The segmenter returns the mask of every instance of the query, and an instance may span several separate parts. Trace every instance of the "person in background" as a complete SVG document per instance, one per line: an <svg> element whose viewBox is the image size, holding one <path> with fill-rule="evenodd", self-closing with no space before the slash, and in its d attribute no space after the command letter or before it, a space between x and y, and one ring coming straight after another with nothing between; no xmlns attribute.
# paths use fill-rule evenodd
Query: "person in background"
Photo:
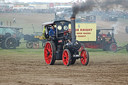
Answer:
<svg viewBox="0 0 128 85"><path fill-rule="evenodd" d="M16 23L16 20L14 16L13 19L13 23Z"/></svg>

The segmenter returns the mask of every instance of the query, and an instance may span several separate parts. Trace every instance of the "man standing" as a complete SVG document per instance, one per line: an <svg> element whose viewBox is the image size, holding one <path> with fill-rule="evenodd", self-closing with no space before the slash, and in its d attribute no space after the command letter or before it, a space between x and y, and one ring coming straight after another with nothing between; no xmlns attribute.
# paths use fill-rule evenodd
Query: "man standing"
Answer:
<svg viewBox="0 0 128 85"><path fill-rule="evenodd" d="M13 19L13 23L16 23L16 20L14 16Z"/></svg>

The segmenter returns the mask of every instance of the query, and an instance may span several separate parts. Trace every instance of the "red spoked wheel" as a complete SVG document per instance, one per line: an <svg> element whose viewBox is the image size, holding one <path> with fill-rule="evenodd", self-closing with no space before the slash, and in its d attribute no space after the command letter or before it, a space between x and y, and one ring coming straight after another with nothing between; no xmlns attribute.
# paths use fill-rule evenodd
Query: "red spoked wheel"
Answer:
<svg viewBox="0 0 128 85"><path fill-rule="evenodd" d="M71 54L69 50L67 49L66 48L63 52L62 56L63 64L67 66L69 66L71 63Z"/></svg>
<svg viewBox="0 0 128 85"><path fill-rule="evenodd" d="M110 46L110 51L116 52L117 51L117 47L116 43L112 43Z"/></svg>
<svg viewBox="0 0 128 85"><path fill-rule="evenodd" d="M55 44L53 42L47 41L49 42L46 42L44 50L44 56L46 64L53 65L55 62L55 51L56 53L55 49L56 51Z"/></svg>
<svg viewBox="0 0 128 85"><path fill-rule="evenodd" d="M80 60L83 65L88 65L89 61L89 56L88 52L84 49L83 49L80 54L81 58Z"/></svg>

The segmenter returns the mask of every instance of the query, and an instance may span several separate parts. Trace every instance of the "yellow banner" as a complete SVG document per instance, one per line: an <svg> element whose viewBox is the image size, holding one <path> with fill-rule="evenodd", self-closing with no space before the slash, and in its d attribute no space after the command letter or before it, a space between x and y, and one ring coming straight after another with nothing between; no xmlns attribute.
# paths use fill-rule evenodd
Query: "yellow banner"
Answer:
<svg viewBox="0 0 128 85"><path fill-rule="evenodd" d="M96 41L96 23L76 23L76 39L79 41Z"/></svg>

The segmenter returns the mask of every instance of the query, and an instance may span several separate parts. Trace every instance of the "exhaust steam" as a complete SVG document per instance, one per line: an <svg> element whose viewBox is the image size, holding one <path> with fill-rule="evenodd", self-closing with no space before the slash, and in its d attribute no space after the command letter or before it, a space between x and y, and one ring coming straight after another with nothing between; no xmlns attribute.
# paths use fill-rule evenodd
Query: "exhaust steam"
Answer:
<svg viewBox="0 0 128 85"><path fill-rule="evenodd" d="M72 17L74 17L80 12L89 12L95 9L102 10L102 11L106 11L116 9L120 9L126 11L124 10L128 10L128 4L127 6L128 0L87 0L84 2L76 3L72 6L72 10L73 12Z"/></svg>

